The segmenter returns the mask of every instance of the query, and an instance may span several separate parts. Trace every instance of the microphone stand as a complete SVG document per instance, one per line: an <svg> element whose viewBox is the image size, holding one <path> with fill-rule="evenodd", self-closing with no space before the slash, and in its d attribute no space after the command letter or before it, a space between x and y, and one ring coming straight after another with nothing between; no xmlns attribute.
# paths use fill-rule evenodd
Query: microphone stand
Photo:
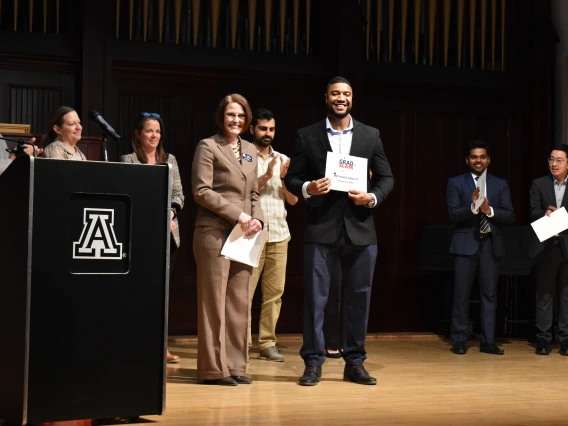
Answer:
<svg viewBox="0 0 568 426"><path fill-rule="evenodd" d="M106 162L108 162L107 142L107 138L106 133L103 132L101 137L102 139L101 144L103 159Z"/></svg>
<svg viewBox="0 0 568 426"><path fill-rule="evenodd" d="M27 145L32 145L33 147L33 154L35 157L36 153L36 148L35 144L32 144L24 141L24 139L13 139L2 136L0 139L6 141L18 143L18 146L14 149L7 149L5 150L11 154L17 155L17 154L25 149L24 146Z"/></svg>

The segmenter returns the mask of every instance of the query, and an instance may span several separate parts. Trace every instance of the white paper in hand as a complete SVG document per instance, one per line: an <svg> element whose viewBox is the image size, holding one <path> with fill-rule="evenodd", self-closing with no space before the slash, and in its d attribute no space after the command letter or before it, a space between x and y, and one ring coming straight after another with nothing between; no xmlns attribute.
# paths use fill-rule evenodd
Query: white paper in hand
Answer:
<svg viewBox="0 0 568 426"><path fill-rule="evenodd" d="M265 230L257 232L257 233L250 237L245 237L240 225L238 223L232 230L223 247L221 254L228 259L249 265L255 267L259 266L258 265L261 253L267 238Z"/></svg>
<svg viewBox="0 0 568 426"><path fill-rule="evenodd" d="M348 192L350 190L357 190L363 192L367 192L367 180L369 175L368 160L364 158L347 155L343 155L328 151L327 156L325 173L325 177L330 178L331 182L331 190Z"/></svg>
<svg viewBox="0 0 568 426"><path fill-rule="evenodd" d="M480 189L480 192L479 197L476 202L474 206L475 211L476 209L477 211L485 199L486 189L487 170L486 168L480 177L477 182L477 187L481 188Z"/></svg>
<svg viewBox="0 0 568 426"><path fill-rule="evenodd" d="M563 207L551 213L550 216L545 216L531 223L531 225L540 242L542 242L563 231L568 229L568 213L564 207Z"/></svg>

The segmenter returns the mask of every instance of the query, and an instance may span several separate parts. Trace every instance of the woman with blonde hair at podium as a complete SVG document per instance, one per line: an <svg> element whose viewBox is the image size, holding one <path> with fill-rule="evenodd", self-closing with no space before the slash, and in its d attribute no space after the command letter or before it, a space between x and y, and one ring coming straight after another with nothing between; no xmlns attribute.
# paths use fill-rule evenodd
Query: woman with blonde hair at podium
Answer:
<svg viewBox="0 0 568 426"><path fill-rule="evenodd" d="M184 204L184 197L179 169L176 159L174 155L166 153L163 147L162 135L164 126L160 115L155 113L143 112L140 115L135 125L132 137L132 145L134 152L120 157L120 162L139 164L158 164L169 163L172 167L172 182L170 236L170 280L172 278L180 240L178 216ZM178 363L180 359L178 355L173 355L167 350L167 363Z"/></svg>
<svg viewBox="0 0 568 426"><path fill-rule="evenodd" d="M81 121L77 113L73 108L66 106L59 106L51 115L48 121L49 131L43 135L42 141L44 148L43 156L47 158L87 161L86 157L76 145L82 137L82 128Z"/></svg>

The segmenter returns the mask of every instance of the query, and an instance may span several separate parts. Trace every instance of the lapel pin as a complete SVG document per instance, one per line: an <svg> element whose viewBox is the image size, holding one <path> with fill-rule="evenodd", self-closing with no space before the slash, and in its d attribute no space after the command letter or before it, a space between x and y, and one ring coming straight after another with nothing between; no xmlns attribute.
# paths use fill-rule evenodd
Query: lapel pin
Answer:
<svg viewBox="0 0 568 426"><path fill-rule="evenodd" d="M248 154L244 153L243 152L242 156L246 161L251 162L252 162L252 156Z"/></svg>

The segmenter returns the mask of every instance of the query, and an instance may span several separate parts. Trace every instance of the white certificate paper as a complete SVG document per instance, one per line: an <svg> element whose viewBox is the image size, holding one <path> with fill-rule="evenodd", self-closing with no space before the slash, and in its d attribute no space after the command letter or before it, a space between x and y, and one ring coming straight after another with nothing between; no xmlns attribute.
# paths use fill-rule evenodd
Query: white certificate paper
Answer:
<svg viewBox="0 0 568 426"><path fill-rule="evenodd" d="M367 192L367 178L369 174L368 163L368 159L354 156L338 154L333 152L327 152L327 160L326 165L325 176L331 179L331 190L348 192L350 190L358 190L363 192Z"/></svg>
<svg viewBox="0 0 568 426"><path fill-rule="evenodd" d="M257 233L250 237L245 237L240 225L238 223L232 230L223 247L221 254L222 255L231 260L246 264L255 267L259 266L258 265L261 253L267 238L267 234L264 230Z"/></svg>
<svg viewBox="0 0 568 426"><path fill-rule="evenodd" d="M477 182L477 187L481 188L480 189L480 192L479 197L476 202L474 208L477 211L485 199L486 189L487 170L486 168L480 177Z"/></svg>
<svg viewBox="0 0 568 426"><path fill-rule="evenodd" d="M551 213L550 216L545 216L531 223L531 225L540 242L542 242L555 235L567 229L568 229L568 213L564 207L563 207Z"/></svg>

